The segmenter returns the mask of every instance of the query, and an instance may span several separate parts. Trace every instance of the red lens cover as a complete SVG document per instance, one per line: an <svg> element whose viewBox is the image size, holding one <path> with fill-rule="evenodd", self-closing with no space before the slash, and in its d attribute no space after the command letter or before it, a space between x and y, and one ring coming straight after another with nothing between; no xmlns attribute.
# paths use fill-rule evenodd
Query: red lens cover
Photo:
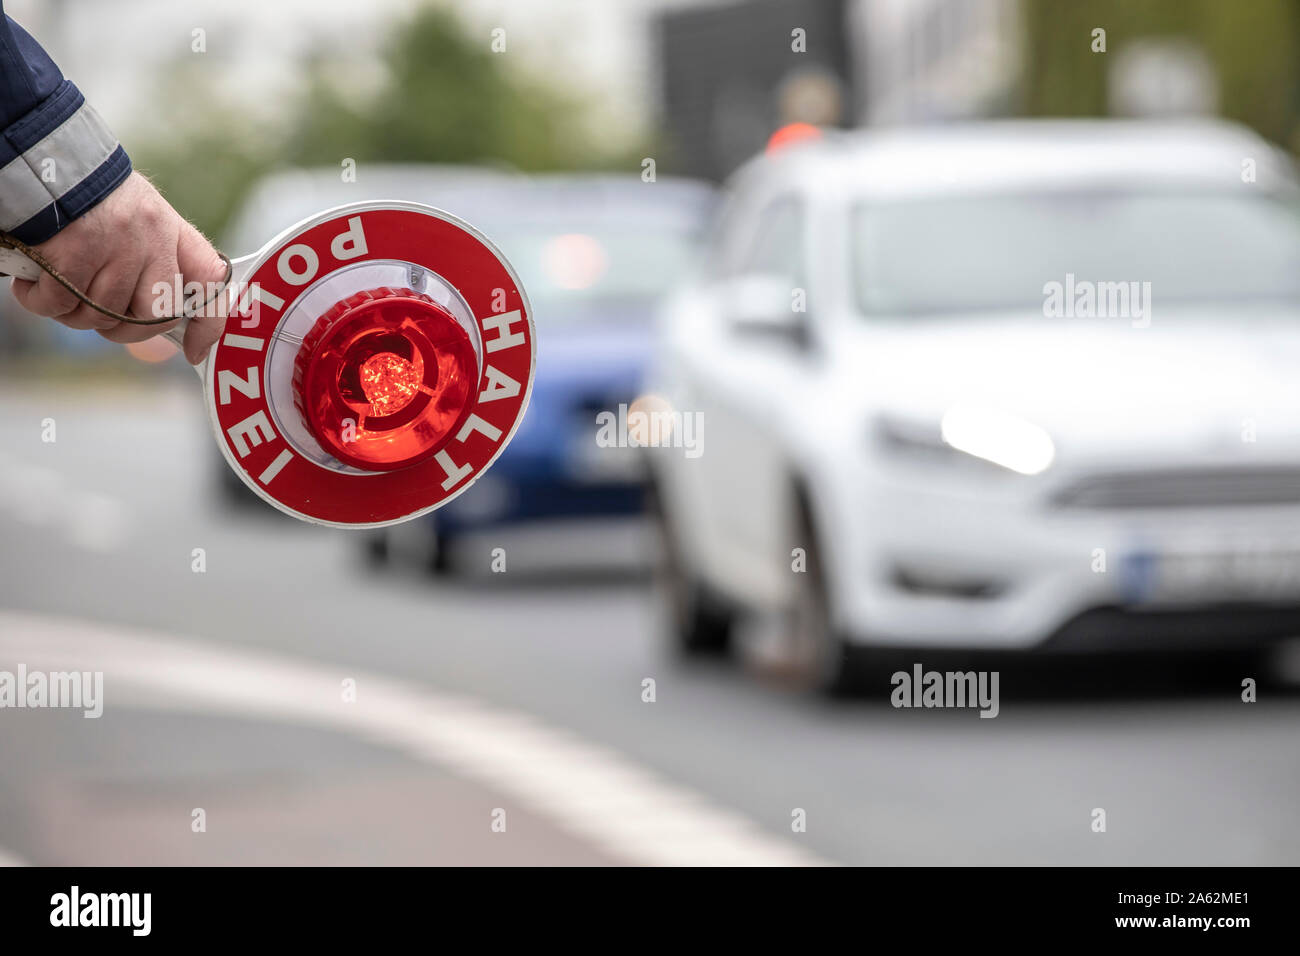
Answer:
<svg viewBox="0 0 1300 956"><path fill-rule="evenodd" d="M473 408L478 374L477 354L468 334L452 314L421 292L384 287L360 292L340 301L323 314L304 338L295 359L293 379L296 405L309 429L328 453L347 464L367 471L390 471L408 467L432 457L464 422Z"/></svg>

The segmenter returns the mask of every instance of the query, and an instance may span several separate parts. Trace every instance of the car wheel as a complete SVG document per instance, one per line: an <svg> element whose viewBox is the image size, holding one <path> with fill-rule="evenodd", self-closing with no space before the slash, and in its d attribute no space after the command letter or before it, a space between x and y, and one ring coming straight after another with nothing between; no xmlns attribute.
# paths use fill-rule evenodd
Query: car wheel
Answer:
<svg viewBox="0 0 1300 956"><path fill-rule="evenodd" d="M385 564L410 568L438 576L448 575L453 570L447 536L439 531L434 521L425 516L382 529L368 539L366 545L367 553L375 567Z"/></svg>
<svg viewBox="0 0 1300 956"><path fill-rule="evenodd" d="M450 556L451 550L451 538L445 534L439 534L434 526L430 523L426 522L428 526L428 534L425 548L424 567L429 574L438 577L450 576L454 572L455 568Z"/></svg>
<svg viewBox="0 0 1300 956"><path fill-rule="evenodd" d="M789 660L796 682L804 688L832 696L848 694L858 686L857 658L852 649L835 631L832 623L822 554L817 541L810 512L806 505L800 509L798 546L805 549L805 570L795 574L795 586L787 617Z"/></svg>
<svg viewBox="0 0 1300 956"><path fill-rule="evenodd" d="M389 563L391 556L387 529L379 529L379 530L366 534L362 542L362 556L367 566L376 569L384 567Z"/></svg>
<svg viewBox="0 0 1300 956"><path fill-rule="evenodd" d="M451 540L444 530L440 529L436 521L426 517L407 523L409 527L406 540L407 550L411 561L424 572L435 577L443 577L451 575L455 570L451 557Z"/></svg>
<svg viewBox="0 0 1300 956"><path fill-rule="evenodd" d="M657 528L660 545L655 571L655 590L661 607L666 611L668 639L675 651L691 656L725 654L731 647L734 613L722 601L710 595L705 587L689 570L664 508L661 495L652 483L648 496L648 511Z"/></svg>

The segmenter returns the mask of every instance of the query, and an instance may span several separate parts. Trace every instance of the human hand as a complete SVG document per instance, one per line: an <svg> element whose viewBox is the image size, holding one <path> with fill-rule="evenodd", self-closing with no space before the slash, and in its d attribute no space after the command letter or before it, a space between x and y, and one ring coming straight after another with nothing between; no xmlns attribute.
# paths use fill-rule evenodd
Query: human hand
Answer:
<svg viewBox="0 0 1300 956"><path fill-rule="evenodd" d="M226 278L226 263L202 234L181 216L167 202L145 177L134 171L125 181L93 208L45 242L33 247L90 299L113 311L141 318L154 318L179 312L183 304L166 301L169 308L155 312L154 284L161 283L173 289L177 273L183 282L218 283ZM74 329L95 329L102 337L117 343L139 342L174 328L175 322L158 325L134 325L110 319L81 302L49 276L44 274L36 281L14 278L12 287L15 298L28 311L54 319ZM199 316L190 322L184 337L184 353L191 365L200 363L221 333L221 320Z"/></svg>

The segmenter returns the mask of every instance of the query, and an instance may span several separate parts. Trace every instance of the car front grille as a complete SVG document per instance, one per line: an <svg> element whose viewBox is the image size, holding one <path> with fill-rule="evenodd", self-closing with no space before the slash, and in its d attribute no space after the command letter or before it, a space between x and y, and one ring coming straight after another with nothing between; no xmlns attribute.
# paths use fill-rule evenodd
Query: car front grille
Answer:
<svg viewBox="0 0 1300 956"><path fill-rule="evenodd" d="M1300 466L1163 470L1095 475L1067 485L1052 496L1052 503L1061 508L1123 509L1194 508L1300 504Z"/></svg>

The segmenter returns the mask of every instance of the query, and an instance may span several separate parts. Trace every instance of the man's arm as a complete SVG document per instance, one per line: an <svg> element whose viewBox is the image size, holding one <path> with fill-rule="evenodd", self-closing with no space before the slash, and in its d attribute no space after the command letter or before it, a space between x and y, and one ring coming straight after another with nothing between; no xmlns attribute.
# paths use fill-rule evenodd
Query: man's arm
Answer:
<svg viewBox="0 0 1300 956"><path fill-rule="evenodd" d="M0 227L31 246L43 242L100 202L129 176L132 166L124 149L96 112L29 34L5 15L0 25L0 120L4 131L0 141Z"/></svg>
<svg viewBox="0 0 1300 956"><path fill-rule="evenodd" d="M225 276L225 264L197 230L177 214L143 177L132 171L131 162L114 134L34 39L6 15L0 4L0 228L39 250L77 287L106 308L144 318L154 317L152 288L157 281L170 285L178 272L184 281L217 282ZM113 342L135 342L165 331L172 326L139 326L115 322L83 305L46 275L36 282L14 279L13 292L22 307L75 328L94 329ZM202 359L219 332L214 321L195 321L185 335L185 354L192 363Z"/></svg>

